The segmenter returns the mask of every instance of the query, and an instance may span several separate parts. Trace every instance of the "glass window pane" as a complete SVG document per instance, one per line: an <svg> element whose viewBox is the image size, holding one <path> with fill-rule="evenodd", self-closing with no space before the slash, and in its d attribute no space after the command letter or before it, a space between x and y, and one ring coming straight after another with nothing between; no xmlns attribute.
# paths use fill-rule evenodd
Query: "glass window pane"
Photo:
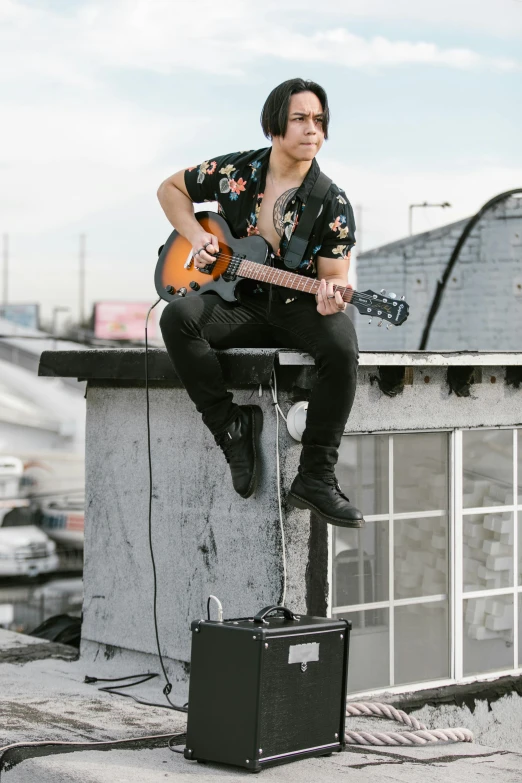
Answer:
<svg viewBox="0 0 522 783"><path fill-rule="evenodd" d="M518 666L522 668L522 593L519 592L518 595L518 660Z"/></svg>
<svg viewBox="0 0 522 783"><path fill-rule="evenodd" d="M514 668L513 649L513 595L509 596L495 596L464 600L463 641L463 667L464 675L469 675Z"/></svg>
<svg viewBox="0 0 522 783"><path fill-rule="evenodd" d="M332 599L334 607L349 606L387 600L389 579L388 522L367 522L362 530L333 527L333 592Z"/></svg>
<svg viewBox="0 0 522 783"><path fill-rule="evenodd" d="M347 693L352 693L386 686L390 684L389 663L389 609L377 609L373 610L338 614L333 616L345 618L352 622L352 630L350 640Z"/></svg>
<svg viewBox="0 0 522 783"><path fill-rule="evenodd" d="M393 435L394 449L394 513L431 510L448 509L448 433L414 433L414 434Z"/></svg>
<svg viewBox="0 0 522 783"><path fill-rule="evenodd" d="M522 431L520 428L518 431L518 441L517 445L518 459L518 503L522 505Z"/></svg>
<svg viewBox="0 0 522 783"><path fill-rule="evenodd" d="M388 436L361 435L363 436L346 436L342 438L339 450L339 459L336 469L336 474L342 488L348 495L352 503L362 510L365 515L380 514L388 513L389 503L389 481Z"/></svg>
<svg viewBox="0 0 522 783"><path fill-rule="evenodd" d="M463 432L463 508L508 505L513 504L513 437L512 430L477 430Z"/></svg>
<svg viewBox="0 0 522 783"><path fill-rule="evenodd" d="M522 586L522 514L520 510L518 512L518 567L518 584Z"/></svg>
<svg viewBox="0 0 522 783"><path fill-rule="evenodd" d="M448 519L446 515L440 517L435 517L394 521L394 579L396 599L446 594L448 590Z"/></svg>
<svg viewBox="0 0 522 783"><path fill-rule="evenodd" d="M447 601L395 607L395 685L449 678L450 674L449 619Z"/></svg>
<svg viewBox="0 0 522 783"><path fill-rule="evenodd" d="M472 514L463 516L463 588L465 592L480 590L496 589L513 586L513 514L509 512L501 514Z"/></svg>

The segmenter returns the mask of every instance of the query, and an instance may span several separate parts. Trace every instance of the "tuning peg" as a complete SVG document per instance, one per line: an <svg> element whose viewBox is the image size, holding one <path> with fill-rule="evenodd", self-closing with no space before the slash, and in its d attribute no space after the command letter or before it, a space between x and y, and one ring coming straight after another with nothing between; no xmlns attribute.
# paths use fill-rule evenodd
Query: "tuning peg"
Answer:
<svg viewBox="0 0 522 783"><path fill-rule="evenodd" d="M392 325L393 324L387 323L386 324L386 329L389 330Z"/></svg>
<svg viewBox="0 0 522 783"><path fill-rule="evenodd" d="M403 295L399 298L403 301L405 301L406 298L405 295Z"/></svg>
<svg viewBox="0 0 522 783"><path fill-rule="evenodd" d="M378 324L378 327L381 327L383 322L382 319L378 322L377 326Z"/></svg>
<svg viewBox="0 0 522 783"><path fill-rule="evenodd" d="M390 292L389 295L390 298L394 299L396 298L396 294L392 292Z"/></svg>
<svg viewBox="0 0 522 783"><path fill-rule="evenodd" d="M381 289L380 291L381 295L386 295L386 291L385 289Z"/></svg>
<svg viewBox="0 0 522 783"><path fill-rule="evenodd" d="M370 324L372 324L372 319L371 316L368 322L368 324L372 325Z"/></svg>

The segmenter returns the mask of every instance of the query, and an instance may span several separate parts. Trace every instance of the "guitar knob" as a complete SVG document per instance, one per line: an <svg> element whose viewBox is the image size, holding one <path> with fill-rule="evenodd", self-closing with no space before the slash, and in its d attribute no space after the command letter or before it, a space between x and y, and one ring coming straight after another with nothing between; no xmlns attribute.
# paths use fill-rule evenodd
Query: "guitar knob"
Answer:
<svg viewBox="0 0 522 783"><path fill-rule="evenodd" d="M195 291L197 291L200 289L200 285L195 281L191 281L189 284L190 288Z"/></svg>
<svg viewBox="0 0 522 783"><path fill-rule="evenodd" d="M178 296L184 297L186 295L187 291L188 290L184 287L181 287L178 291Z"/></svg>
<svg viewBox="0 0 522 783"><path fill-rule="evenodd" d="M390 298L394 299L396 298L396 294L392 292L390 292L389 295Z"/></svg>
<svg viewBox="0 0 522 783"><path fill-rule="evenodd" d="M176 293L176 289L171 285L169 285L165 287L165 291L169 294L174 294Z"/></svg>

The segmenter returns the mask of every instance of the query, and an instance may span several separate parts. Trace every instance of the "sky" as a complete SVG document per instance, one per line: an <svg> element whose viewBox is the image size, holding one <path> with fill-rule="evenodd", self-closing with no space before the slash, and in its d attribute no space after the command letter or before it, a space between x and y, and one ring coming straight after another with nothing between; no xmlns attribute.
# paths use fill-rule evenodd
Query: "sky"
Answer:
<svg viewBox="0 0 522 783"><path fill-rule="evenodd" d="M317 157L321 168L346 192L357 214L359 252L404 237L408 232L408 206L418 202L451 203L451 208L415 209L413 229L415 233L469 216L494 195L522 185L522 45L522 0L257 0L23 0L0 0L0 233L9 235L9 302L39 302L46 318L54 307L69 307L73 319L79 312L79 235L86 235L86 313L94 302L108 300L155 301L153 278L158 249L172 230L155 197L159 184L175 171L227 152L268 146L259 124L260 108L273 86L295 76L317 81L327 90L331 109L330 137Z"/></svg>

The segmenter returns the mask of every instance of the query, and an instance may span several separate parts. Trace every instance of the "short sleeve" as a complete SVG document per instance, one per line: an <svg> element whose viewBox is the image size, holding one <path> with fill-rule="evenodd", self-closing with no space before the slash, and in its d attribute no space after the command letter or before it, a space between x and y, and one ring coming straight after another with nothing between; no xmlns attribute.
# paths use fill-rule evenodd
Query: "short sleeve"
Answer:
<svg viewBox="0 0 522 783"><path fill-rule="evenodd" d="M200 203L207 201L218 201L218 195L220 192L220 181L224 179L228 182L231 175L235 170L234 164L238 157L238 153L231 153L203 161L200 165L189 168L185 170L184 177L185 184L188 193L193 202Z"/></svg>
<svg viewBox="0 0 522 783"><path fill-rule="evenodd" d="M343 190L337 189L329 209L330 213L325 222L325 228L317 255L326 258L345 258L355 243L355 223L353 210Z"/></svg>

